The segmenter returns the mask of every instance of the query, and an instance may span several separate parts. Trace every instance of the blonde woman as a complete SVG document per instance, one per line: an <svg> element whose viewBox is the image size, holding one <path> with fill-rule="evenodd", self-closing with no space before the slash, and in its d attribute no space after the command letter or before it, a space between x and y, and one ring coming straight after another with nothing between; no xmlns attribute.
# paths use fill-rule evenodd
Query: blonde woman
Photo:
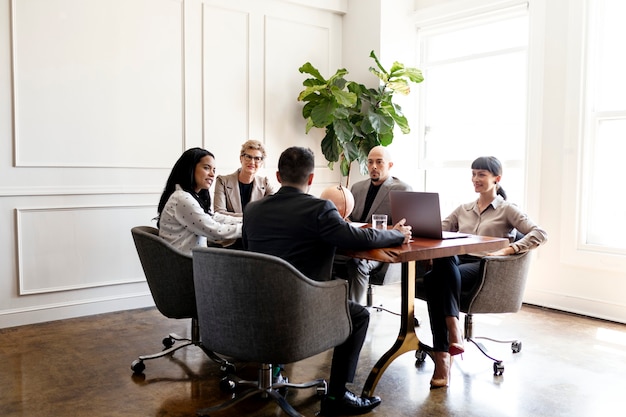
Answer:
<svg viewBox="0 0 626 417"><path fill-rule="evenodd" d="M240 153L240 159L241 167L231 174L217 176L214 194L214 211L218 213L241 216L244 208L249 202L258 200L267 195L273 194L277 191L277 187L270 182L266 176L257 175L258 170L262 167L266 156L265 148L261 142L256 140L248 140L242 145Z"/></svg>

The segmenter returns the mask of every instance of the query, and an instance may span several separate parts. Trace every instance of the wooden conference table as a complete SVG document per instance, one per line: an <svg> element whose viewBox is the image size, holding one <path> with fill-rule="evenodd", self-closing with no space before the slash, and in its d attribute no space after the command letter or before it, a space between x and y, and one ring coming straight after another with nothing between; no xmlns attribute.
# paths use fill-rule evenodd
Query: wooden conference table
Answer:
<svg viewBox="0 0 626 417"><path fill-rule="evenodd" d="M399 356L409 351L418 350L420 343L414 328L415 270L416 272L415 261L425 260L486 251L495 251L509 245L508 239L472 235L471 237L441 240L414 238L411 242L400 246L370 250L357 251L351 250L340 250L341 254L355 258L366 259L392 263L402 263L401 274L401 321L400 330L396 342L377 362L371 371L364 385L362 395L368 397L373 395L375 387L386 368ZM430 350L427 346L421 345L426 350Z"/></svg>

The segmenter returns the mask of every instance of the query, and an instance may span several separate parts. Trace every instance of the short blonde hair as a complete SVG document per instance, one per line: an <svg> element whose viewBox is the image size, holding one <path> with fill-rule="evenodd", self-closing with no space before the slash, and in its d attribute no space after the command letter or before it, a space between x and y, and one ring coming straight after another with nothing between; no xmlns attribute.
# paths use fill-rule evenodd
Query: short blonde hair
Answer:
<svg viewBox="0 0 626 417"><path fill-rule="evenodd" d="M260 141L256 140L248 140L242 145L241 149L240 156L243 156L246 152L247 150L251 149L260 151L262 154L263 159L265 159L266 155L266 153L265 149L263 145Z"/></svg>

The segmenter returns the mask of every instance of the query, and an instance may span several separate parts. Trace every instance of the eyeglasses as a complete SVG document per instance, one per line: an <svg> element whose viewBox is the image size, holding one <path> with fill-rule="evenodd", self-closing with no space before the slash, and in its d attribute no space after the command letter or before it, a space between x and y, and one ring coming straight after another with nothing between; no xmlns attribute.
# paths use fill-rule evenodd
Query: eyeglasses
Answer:
<svg viewBox="0 0 626 417"><path fill-rule="evenodd" d="M259 163L265 159L261 156L253 156L245 153L240 156L242 156L248 161L254 161L255 163Z"/></svg>

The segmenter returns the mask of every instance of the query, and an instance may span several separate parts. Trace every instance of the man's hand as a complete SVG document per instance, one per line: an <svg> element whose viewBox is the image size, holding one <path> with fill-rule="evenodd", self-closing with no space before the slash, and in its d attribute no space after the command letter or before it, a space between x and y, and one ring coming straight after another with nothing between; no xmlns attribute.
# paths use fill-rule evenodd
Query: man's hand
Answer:
<svg viewBox="0 0 626 417"><path fill-rule="evenodd" d="M404 239L403 243L405 244L409 242L412 236L411 233L411 226L405 226L406 219L404 218L394 225L393 229L401 231L404 235Z"/></svg>

